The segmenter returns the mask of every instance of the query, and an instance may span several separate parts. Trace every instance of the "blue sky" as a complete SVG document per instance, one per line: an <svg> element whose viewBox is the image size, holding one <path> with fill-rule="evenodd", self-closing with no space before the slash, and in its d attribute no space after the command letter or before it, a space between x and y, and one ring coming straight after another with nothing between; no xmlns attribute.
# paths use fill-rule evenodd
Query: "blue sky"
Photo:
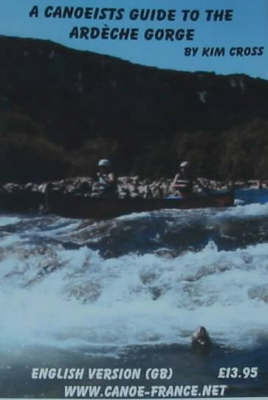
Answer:
<svg viewBox="0 0 268 400"><path fill-rule="evenodd" d="M75 48L115 56L136 63L183 71L211 71L221 74L244 73L254 77L268 78L268 0L120 0L7 0L0 3L0 34L19 37L27 37L47 39ZM66 6L98 8L125 8L122 20L76 19L45 17L44 12L48 6L53 11L59 6ZM138 29L139 39L134 41L94 39L70 39L69 35L73 28L83 26L89 28L95 27L101 29L105 26L109 28L116 28L128 27ZM145 40L144 36L146 29L161 30L171 29L175 31L179 29L194 29L194 37L192 41L182 40ZM129 14L132 9L150 9L175 10L175 20L153 21L130 20ZM232 21L206 21L208 9L214 10L232 10ZM199 16L196 21L182 21L182 13L183 9L198 10ZM224 55L216 56L210 56L202 55L203 48L224 48ZM185 56L185 48L197 48L197 56ZM39 16L30 18L29 13L33 6L38 6ZM247 55L248 52L252 53L255 49L260 55ZM237 55L237 47L242 48L242 55Z"/></svg>

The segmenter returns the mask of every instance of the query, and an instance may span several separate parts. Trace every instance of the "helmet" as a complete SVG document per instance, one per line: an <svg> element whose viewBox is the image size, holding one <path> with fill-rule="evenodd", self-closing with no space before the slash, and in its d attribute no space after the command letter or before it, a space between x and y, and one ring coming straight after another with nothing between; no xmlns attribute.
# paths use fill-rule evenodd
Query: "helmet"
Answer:
<svg viewBox="0 0 268 400"><path fill-rule="evenodd" d="M100 160L99 160L98 165L99 167L103 166L101 167L110 167L111 164L109 160L107 159L102 159Z"/></svg>
<svg viewBox="0 0 268 400"><path fill-rule="evenodd" d="M180 163L180 167L183 168L188 166L189 164L189 162L188 161L184 161Z"/></svg>

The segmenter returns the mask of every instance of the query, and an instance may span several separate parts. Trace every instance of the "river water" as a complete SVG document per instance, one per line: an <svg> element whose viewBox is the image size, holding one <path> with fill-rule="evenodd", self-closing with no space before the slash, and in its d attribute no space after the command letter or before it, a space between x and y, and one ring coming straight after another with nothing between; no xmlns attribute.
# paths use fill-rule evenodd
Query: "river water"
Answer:
<svg viewBox="0 0 268 400"><path fill-rule="evenodd" d="M268 395L268 202L268 191L240 191L237 195L237 206L223 210L211 209L177 211L173 210L136 214L101 222L61 218L49 215L0 215L0 303L1 307L0 336L0 382L1 396L24 397L64 397L63 383L58 381L42 382L31 379L32 367L88 368L127 367L134 368L165 367L174 369L171 384L228 384L227 396ZM211 351L204 353L194 352L191 347L191 335L199 326L205 326L214 342ZM252 368L258 366L258 377L247 379L218 379L220 367Z"/></svg>

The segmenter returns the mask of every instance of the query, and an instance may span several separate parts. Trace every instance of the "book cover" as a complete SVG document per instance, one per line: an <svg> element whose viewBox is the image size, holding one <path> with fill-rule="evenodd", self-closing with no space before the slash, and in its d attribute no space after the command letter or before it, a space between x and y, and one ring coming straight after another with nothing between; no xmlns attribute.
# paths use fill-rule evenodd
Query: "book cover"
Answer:
<svg viewBox="0 0 268 400"><path fill-rule="evenodd" d="M157 0L57 0L2 0L0 4L0 210L0 303L1 307L0 340L0 398L124 399L267 398L268 394L268 277L268 218L268 142L267 1Z"/></svg>

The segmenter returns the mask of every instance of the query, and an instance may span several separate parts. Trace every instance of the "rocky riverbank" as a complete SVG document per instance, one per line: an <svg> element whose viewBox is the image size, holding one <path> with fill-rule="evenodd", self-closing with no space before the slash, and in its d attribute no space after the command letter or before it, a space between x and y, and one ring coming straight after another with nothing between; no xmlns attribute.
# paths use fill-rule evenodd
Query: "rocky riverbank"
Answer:
<svg viewBox="0 0 268 400"><path fill-rule="evenodd" d="M102 197L103 189L100 184L91 177L76 177L54 181L44 182L40 184L29 182L25 184L20 184L11 182L0 185L0 206L3 211L9 211L44 210L47 206L47 200L50 192L56 192L64 195L81 197L98 198ZM176 196L180 194L173 191L171 185L172 179L162 178L155 180L145 179L141 179L137 176L124 176L118 178L117 190L118 198L122 199L129 198L162 198ZM241 181L233 183L233 187L242 188L264 188L268 187L268 181L263 181L253 180L251 181ZM227 183L199 178L199 180L205 188L212 190L225 189L231 187L231 183ZM197 192L201 190L199 186L195 184L194 189Z"/></svg>

